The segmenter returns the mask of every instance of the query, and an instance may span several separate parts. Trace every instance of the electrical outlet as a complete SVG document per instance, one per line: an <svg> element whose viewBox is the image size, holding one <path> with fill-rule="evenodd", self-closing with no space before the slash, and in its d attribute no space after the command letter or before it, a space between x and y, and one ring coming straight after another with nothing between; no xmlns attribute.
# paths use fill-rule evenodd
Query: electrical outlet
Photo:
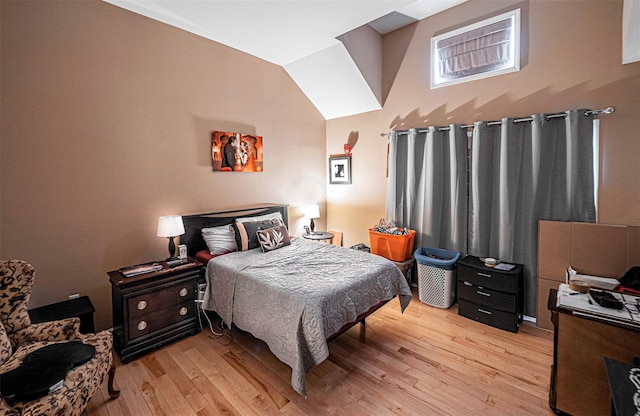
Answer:
<svg viewBox="0 0 640 416"><path fill-rule="evenodd" d="M69 300L76 299L80 297L79 293L74 293L76 294L72 294L68 296L68 298Z"/></svg>
<svg viewBox="0 0 640 416"><path fill-rule="evenodd" d="M202 303L203 301L206 290L207 284L205 283L199 283L198 286L197 296L196 299L196 303Z"/></svg>

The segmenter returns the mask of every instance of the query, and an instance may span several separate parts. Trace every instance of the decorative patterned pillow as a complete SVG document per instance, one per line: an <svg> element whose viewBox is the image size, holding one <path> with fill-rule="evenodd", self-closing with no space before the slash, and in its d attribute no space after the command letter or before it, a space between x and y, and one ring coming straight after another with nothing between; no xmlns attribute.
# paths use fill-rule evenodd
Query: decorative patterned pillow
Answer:
<svg viewBox="0 0 640 416"><path fill-rule="evenodd" d="M261 247L263 252L268 252L291 244L290 237L289 237L287 228L283 225L277 225L277 226L257 231L257 236Z"/></svg>
<svg viewBox="0 0 640 416"><path fill-rule="evenodd" d="M235 237L238 251L246 251L260 247L257 235L257 231L273 227L278 225L282 225L282 221L278 219L270 219L272 220L267 220L251 222L236 222L234 227L235 231Z"/></svg>
<svg viewBox="0 0 640 416"><path fill-rule="evenodd" d="M237 251L237 247L234 230L231 225L207 228L203 228L201 231L203 238L209 249L209 252L213 255L219 255L231 252Z"/></svg>

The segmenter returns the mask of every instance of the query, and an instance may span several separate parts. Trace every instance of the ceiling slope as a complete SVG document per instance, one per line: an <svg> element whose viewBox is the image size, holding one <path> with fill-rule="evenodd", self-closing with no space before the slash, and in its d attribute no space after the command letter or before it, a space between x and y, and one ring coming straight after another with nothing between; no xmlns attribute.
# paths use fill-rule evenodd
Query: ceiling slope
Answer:
<svg viewBox="0 0 640 416"><path fill-rule="evenodd" d="M109 3L237 49L283 67L326 119L341 117L381 108L380 92L376 90L381 81L372 79L381 72L382 60L377 61L378 69L363 71L362 58L353 60L354 49L346 47L338 38L369 23L379 36L463 2L466 0L259 0L103 0ZM370 41L363 44L367 48L380 48L380 42ZM368 68L377 63L366 58ZM376 56L380 51L371 50L369 55Z"/></svg>
<svg viewBox="0 0 640 416"><path fill-rule="evenodd" d="M380 109L381 105L379 100L372 90L346 49L343 44L339 44L285 66L286 71L318 109L326 120Z"/></svg>

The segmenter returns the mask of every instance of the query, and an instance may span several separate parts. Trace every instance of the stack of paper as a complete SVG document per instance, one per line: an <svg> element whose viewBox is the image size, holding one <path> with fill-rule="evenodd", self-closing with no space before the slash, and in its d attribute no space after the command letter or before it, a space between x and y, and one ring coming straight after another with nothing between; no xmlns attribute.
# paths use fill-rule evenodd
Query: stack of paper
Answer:
<svg viewBox="0 0 640 416"><path fill-rule="evenodd" d="M592 287L607 290L613 290L621 284L617 279L588 275L580 274L570 267L567 271L568 276L569 280L578 280L583 281L587 283Z"/></svg>
<svg viewBox="0 0 640 416"><path fill-rule="evenodd" d="M636 325L640 325L640 297L616 292L610 292L614 297L622 302L625 306L620 310L603 307L597 304L593 298L587 293L581 293L571 290L568 284L560 284L557 296L557 306L566 309L578 312L624 323L628 323Z"/></svg>

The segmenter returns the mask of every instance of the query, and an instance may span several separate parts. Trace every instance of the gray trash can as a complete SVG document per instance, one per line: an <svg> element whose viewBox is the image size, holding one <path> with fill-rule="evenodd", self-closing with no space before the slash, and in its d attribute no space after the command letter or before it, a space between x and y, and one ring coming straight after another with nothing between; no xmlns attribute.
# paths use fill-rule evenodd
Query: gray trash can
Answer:
<svg viewBox="0 0 640 416"><path fill-rule="evenodd" d="M418 275L418 284L419 300L429 305L440 308L449 308L455 300L456 292L456 284L455 265L460 257L460 253L456 251L436 248L422 247L416 250L414 254L417 263Z"/></svg>

